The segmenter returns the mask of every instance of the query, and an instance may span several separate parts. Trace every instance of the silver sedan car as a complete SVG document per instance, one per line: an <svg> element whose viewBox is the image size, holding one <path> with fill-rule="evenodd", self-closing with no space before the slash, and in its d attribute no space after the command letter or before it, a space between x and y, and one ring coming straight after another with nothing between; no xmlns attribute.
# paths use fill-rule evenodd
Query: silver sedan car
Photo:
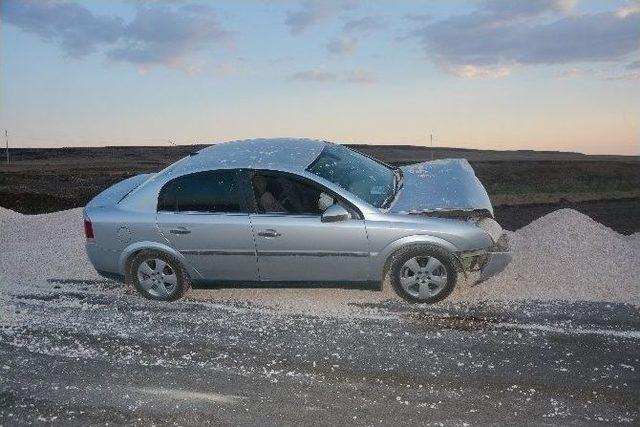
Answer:
<svg viewBox="0 0 640 427"><path fill-rule="evenodd" d="M130 283L144 296L151 299L169 301L179 299L193 284L210 283L244 285L253 283L274 284L304 284L353 283L372 284L378 289L387 277L397 293L410 302L432 303L448 297L460 276L470 271L480 271L480 280L499 272L510 260L505 233L493 219L493 210L487 193L466 160L458 159L439 160L396 168L340 145L322 141L294 139L257 139L217 144L193 153L155 174L138 175L118 183L99 194L84 209L87 254L96 270L104 276Z"/></svg>

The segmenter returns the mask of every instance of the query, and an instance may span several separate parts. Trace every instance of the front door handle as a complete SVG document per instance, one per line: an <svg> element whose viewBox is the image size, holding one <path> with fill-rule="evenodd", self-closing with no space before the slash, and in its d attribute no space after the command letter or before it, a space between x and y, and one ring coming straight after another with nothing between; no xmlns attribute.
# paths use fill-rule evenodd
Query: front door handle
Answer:
<svg viewBox="0 0 640 427"><path fill-rule="evenodd" d="M268 229L258 233L258 236L270 238L278 237L282 235L275 230L271 229Z"/></svg>
<svg viewBox="0 0 640 427"><path fill-rule="evenodd" d="M184 227L176 227L178 228L171 229L168 231L172 234L183 235L191 233L191 231Z"/></svg>

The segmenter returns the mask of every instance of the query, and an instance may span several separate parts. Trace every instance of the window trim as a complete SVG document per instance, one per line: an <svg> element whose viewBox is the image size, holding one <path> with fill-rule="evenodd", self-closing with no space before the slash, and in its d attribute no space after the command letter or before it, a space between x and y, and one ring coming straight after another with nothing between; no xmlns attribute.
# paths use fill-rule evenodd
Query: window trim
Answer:
<svg viewBox="0 0 640 427"><path fill-rule="evenodd" d="M242 182L240 178L240 169L228 169L209 169L194 171L173 177L164 183L159 190L156 202L156 213L171 214L194 215L219 215L242 216L247 216L250 212L244 192L241 190ZM224 172L232 172L233 176L233 183L238 191L237 199L240 210L236 211L189 211L169 210L159 209L160 195L165 187L176 180L192 175L212 173L222 173Z"/></svg>
<svg viewBox="0 0 640 427"><path fill-rule="evenodd" d="M310 218L321 218L322 214L304 214L280 212L273 212L263 213L258 211L258 205L253 188L253 184L252 180L255 175L280 176L292 179L317 188L344 204L347 208L354 215L353 219L360 220L365 218L359 208L339 194L316 181L307 177L295 173L264 169L246 169L240 171L241 177L239 181L243 181L244 193L247 203L251 215L258 215L267 217Z"/></svg>

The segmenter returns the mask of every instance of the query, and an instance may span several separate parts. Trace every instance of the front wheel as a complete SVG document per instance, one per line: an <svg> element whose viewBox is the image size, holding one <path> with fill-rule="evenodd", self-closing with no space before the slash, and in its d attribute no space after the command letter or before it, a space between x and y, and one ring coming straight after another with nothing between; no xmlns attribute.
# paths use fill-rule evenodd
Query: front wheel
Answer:
<svg viewBox="0 0 640 427"><path fill-rule="evenodd" d="M153 250L149 250L140 252L134 256L129 265L129 276L136 290L145 297L149 299L164 301L173 301L182 297L191 287L189 276L184 270L180 263L170 256L162 252Z"/></svg>
<svg viewBox="0 0 640 427"><path fill-rule="evenodd" d="M426 246L414 246L400 252L394 256L391 266L391 283L399 296L412 303L435 303L447 297L453 290L457 281L457 271L453 254L442 248L424 245Z"/></svg>

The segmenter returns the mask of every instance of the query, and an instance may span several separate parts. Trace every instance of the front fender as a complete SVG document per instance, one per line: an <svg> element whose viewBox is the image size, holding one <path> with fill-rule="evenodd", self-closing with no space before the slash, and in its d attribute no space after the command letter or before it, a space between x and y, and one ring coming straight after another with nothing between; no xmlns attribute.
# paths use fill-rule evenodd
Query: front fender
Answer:
<svg viewBox="0 0 640 427"><path fill-rule="evenodd" d="M384 280L385 266L389 256L398 250L404 247L417 244L429 244L439 246L453 253L459 250L450 242L436 236L424 235L411 235L396 240L390 243L379 252L375 256L372 261L372 272L373 276L369 279L373 281Z"/></svg>
<svg viewBox="0 0 640 427"><path fill-rule="evenodd" d="M119 256L119 271L125 278L127 262L131 255L141 250L156 250L164 252L172 256L180 262L192 279L195 278L202 279L202 276L188 261L180 252L162 243L150 241L143 241L139 242L136 242L126 247Z"/></svg>

